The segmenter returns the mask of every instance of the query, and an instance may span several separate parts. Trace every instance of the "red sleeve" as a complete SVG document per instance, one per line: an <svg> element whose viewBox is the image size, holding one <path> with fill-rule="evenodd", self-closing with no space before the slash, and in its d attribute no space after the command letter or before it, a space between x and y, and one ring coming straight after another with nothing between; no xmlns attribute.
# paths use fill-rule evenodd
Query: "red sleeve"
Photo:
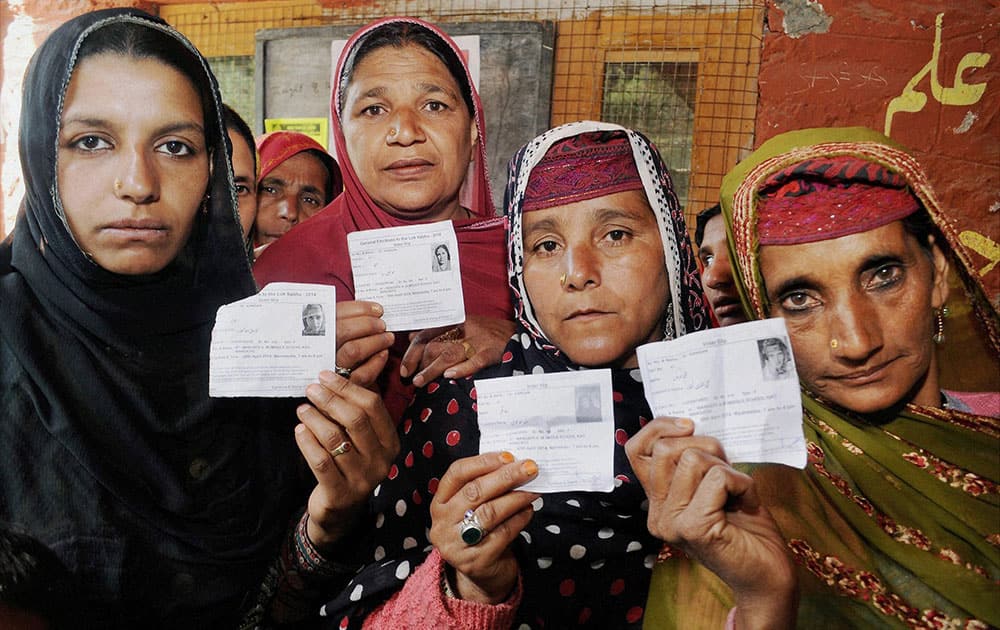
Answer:
<svg viewBox="0 0 1000 630"><path fill-rule="evenodd" d="M511 627L522 598L522 586L520 576L515 590L507 601L496 605L485 604L447 597L442 590L444 563L437 549L434 549L423 564L418 567L406 580L402 589L389 600L370 614L365 621L363 628L367 630L388 630L406 627L447 628L462 628L468 630L491 630Z"/></svg>

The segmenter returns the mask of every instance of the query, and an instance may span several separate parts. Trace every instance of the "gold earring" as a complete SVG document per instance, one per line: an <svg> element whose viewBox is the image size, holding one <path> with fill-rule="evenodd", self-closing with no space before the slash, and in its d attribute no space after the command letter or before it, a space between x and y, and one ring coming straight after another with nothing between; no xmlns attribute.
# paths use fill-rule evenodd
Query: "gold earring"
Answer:
<svg viewBox="0 0 1000 630"><path fill-rule="evenodd" d="M935 332L932 337L932 340L937 344L943 344L946 338L944 331L944 319L951 313L946 305L934 311L935 317Z"/></svg>
<svg viewBox="0 0 1000 630"><path fill-rule="evenodd" d="M560 278L560 286L565 287L565 283L567 278L567 274L563 273Z"/></svg>
<svg viewBox="0 0 1000 630"><path fill-rule="evenodd" d="M833 349L837 349L839 346L839 341L835 338L830 340L830 348Z"/></svg>

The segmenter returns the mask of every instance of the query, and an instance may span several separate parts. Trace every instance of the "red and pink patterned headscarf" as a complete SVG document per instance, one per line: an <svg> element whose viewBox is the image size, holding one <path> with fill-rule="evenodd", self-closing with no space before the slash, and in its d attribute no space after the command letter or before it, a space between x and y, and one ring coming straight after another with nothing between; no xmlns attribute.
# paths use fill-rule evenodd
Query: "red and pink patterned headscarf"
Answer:
<svg viewBox="0 0 1000 630"><path fill-rule="evenodd" d="M556 142L532 170L527 185L522 212L529 212L574 203L629 190L643 190L643 185L633 158L630 142L624 134L608 137L608 132L592 132L576 135Z"/></svg>
<svg viewBox="0 0 1000 630"><path fill-rule="evenodd" d="M808 159L775 172L764 181L758 194L758 233L760 245L786 245L816 242L868 231L906 217L920 209L921 204L910 191L905 179L885 166L849 155Z"/></svg>

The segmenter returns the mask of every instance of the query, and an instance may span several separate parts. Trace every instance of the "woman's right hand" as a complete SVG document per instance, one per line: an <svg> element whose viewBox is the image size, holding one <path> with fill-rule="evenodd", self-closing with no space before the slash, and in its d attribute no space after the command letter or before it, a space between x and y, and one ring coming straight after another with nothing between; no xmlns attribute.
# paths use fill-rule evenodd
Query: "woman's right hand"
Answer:
<svg viewBox="0 0 1000 630"><path fill-rule="evenodd" d="M343 301L336 304L336 324L337 344L336 367L351 370L350 378L351 382L366 387L372 386L385 366L389 355L389 348L393 345L395 338L393 333L386 331L385 321L381 318L384 312L383 307L375 302L361 301Z"/></svg>
<svg viewBox="0 0 1000 630"><path fill-rule="evenodd" d="M386 476L400 449L396 428L379 395L329 371L320 373L320 382L311 385L305 390L310 404L301 404L296 412L301 423L295 429L295 441L318 482L309 498L307 532L312 543L320 549L334 544L353 527L371 492Z"/></svg>
<svg viewBox="0 0 1000 630"><path fill-rule="evenodd" d="M678 547L722 578L733 590L736 599L737 628L777 628L794 627L797 602L797 587L794 568L776 524L757 496L753 479L730 466L718 441L713 438L693 435L694 424L688 419L658 418L649 423L625 444L626 453L649 501L648 527L651 534Z"/></svg>
<svg viewBox="0 0 1000 630"><path fill-rule="evenodd" d="M483 603L496 604L503 602L516 586L519 568L510 545L533 517L531 503L541 495L514 489L533 479L539 471L533 460L518 461L508 452L492 452L454 461L441 479L431 506L432 525L429 538L444 559L455 571L454 590L461 599ZM469 545L461 538L461 527L467 510L473 510L486 534L477 544Z"/></svg>

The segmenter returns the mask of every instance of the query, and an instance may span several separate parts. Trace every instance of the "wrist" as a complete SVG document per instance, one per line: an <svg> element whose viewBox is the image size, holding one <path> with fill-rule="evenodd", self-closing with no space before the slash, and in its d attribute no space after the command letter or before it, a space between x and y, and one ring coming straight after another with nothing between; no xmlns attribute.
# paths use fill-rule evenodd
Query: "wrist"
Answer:
<svg viewBox="0 0 1000 630"><path fill-rule="evenodd" d="M517 576L515 575L512 580L505 580L494 587L484 588L466 576L449 565L445 563L443 573L443 586L447 586L444 594L448 595L450 590L452 598L479 603L494 605L501 604L509 599L517 584Z"/></svg>
<svg viewBox="0 0 1000 630"><path fill-rule="evenodd" d="M795 626L797 612L798 598L797 587L793 584L756 594L741 596L737 594L734 613L735 627L739 630L765 630L791 628Z"/></svg>

